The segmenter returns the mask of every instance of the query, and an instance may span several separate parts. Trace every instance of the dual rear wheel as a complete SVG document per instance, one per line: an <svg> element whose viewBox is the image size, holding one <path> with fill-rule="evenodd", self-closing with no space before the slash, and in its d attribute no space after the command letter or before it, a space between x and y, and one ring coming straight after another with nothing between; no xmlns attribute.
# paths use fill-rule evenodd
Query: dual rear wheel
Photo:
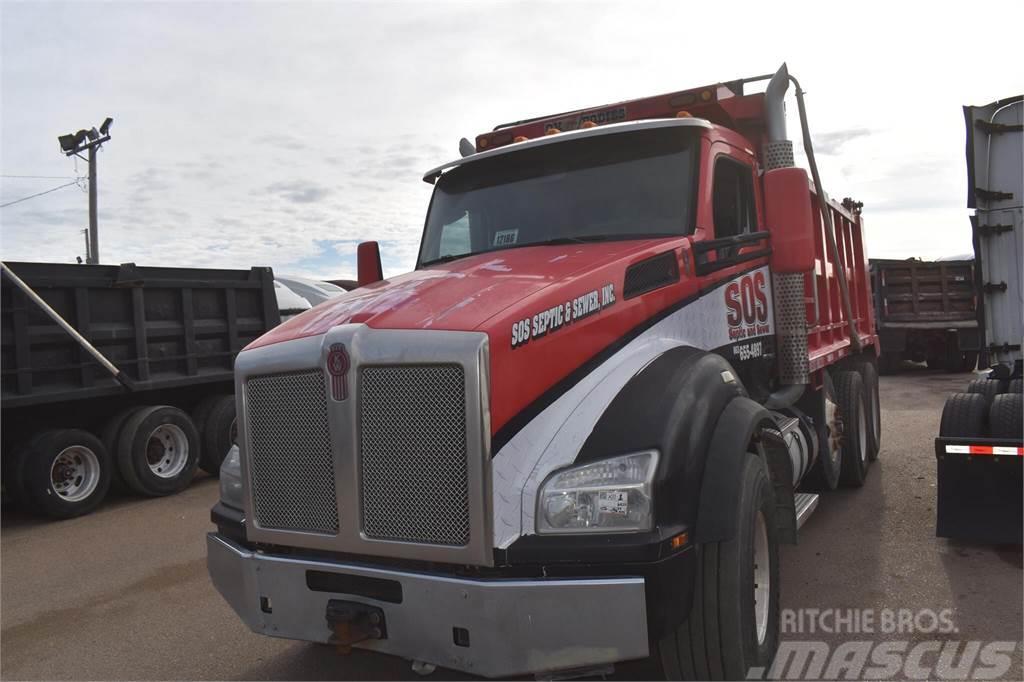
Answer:
<svg viewBox="0 0 1024 682"><path fill-rule="evenodd" d="M130 408L117 413L98 429L99 437L83 429L50 429L36 434L3 459L4 487L15 503L24 510L55 518L71 518L91 512L102 502L110 489L151 497L175 494L189 485L198 467L215 474L236 436L234 401L231 395L216 395L204 400L197 408L200 424L185 412L173 406L147 406Z"/></svg>

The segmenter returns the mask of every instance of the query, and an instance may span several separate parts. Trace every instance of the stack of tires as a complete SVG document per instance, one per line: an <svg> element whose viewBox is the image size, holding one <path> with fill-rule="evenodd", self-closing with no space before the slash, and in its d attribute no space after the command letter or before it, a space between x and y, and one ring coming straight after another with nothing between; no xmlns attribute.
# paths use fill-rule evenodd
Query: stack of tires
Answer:
<svg viewBox="0 0 1024 682"><path fill-rule="evenodd" d="M76 517L93 511L112 489L147 497L155 497L176 494L188 486L199 467L213 476L218 475L221 463L236 437L235 403L233 395L219 394L206 397L188 413L177 407L168 405L133 406L114 415L93 429L55 428L37 432L4 460L4 488L18 506L28 512L59 519Z"/></svg>
<svg viewBox="0 0 1024 682"><path fill-rule="evenodd" d="M1024 428L1024 399L1021 379L980 378L970 381L966 392L952 394L945 403L940 426L940 437L1021 439Z"/></svg>

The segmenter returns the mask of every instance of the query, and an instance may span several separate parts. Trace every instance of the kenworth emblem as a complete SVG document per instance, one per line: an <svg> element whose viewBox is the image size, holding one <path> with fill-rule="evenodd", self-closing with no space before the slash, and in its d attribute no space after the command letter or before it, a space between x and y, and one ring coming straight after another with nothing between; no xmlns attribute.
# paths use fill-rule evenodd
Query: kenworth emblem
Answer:
<svg viewBox="0 0 1024 682"><path fill-rule="evenodd" d="M327 358L327 368L331 378L331 391L333 399L337 401L342 401L346 399L348 394L347 383L347 377L350 367L350 361L349 356L343 344L333 344L330 348Z"/></svg>

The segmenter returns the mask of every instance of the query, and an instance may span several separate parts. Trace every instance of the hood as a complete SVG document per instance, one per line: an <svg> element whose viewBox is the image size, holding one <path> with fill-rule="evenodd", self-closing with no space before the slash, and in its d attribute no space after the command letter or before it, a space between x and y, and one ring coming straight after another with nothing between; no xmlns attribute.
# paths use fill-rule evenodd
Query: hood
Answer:
<svg viewBox="0 0 1024 682"><path fill-rule="evenodd" d="M324 333L334 326L349 323L364 323L374 328L391 329L433 329L459 331L478 330L489 319L552 286L572 287L576 276L601 268L650 247L652 239L589 244L524 247L466 257L446 264L425 268L362 288L323 303L287 321L250 344L251 348Z"/></svg>

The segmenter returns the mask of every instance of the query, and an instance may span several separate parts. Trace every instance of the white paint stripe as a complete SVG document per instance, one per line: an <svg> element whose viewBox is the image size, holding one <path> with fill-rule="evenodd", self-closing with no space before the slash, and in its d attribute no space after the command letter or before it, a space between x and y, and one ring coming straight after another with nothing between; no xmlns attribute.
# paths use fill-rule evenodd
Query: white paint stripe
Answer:
<svg viewBox="0 0 1024 682"><path fill-rule="evenodd" d="M730 339L723 289L724 284L670 315L639 335L546 408L510 439L492 460L494 545L505 549L520 536L534 533L534 512L538 487L551 472L573 462L597 421L610 403L628 381L653 360L671 348L686 345L709 350L736 342ZM762 271L768 284L766 288L770 334L774 332L774 317L770 275L767 265L743 276Z"/></svg>
<svg viewBox="0 0 1024 682"><path fill-rule="evenodd" d="M992 446L993 454L1000 455L1020 455L1024 454L1024 448L1011 447L1005 446Z"/></svg>
<svg viewBox="0 0 1024 682"><path fill-rule="evenodd" d="M945 453L956 454L969 454L970 450L970 447L965 445L945 445Z"/></svg>

